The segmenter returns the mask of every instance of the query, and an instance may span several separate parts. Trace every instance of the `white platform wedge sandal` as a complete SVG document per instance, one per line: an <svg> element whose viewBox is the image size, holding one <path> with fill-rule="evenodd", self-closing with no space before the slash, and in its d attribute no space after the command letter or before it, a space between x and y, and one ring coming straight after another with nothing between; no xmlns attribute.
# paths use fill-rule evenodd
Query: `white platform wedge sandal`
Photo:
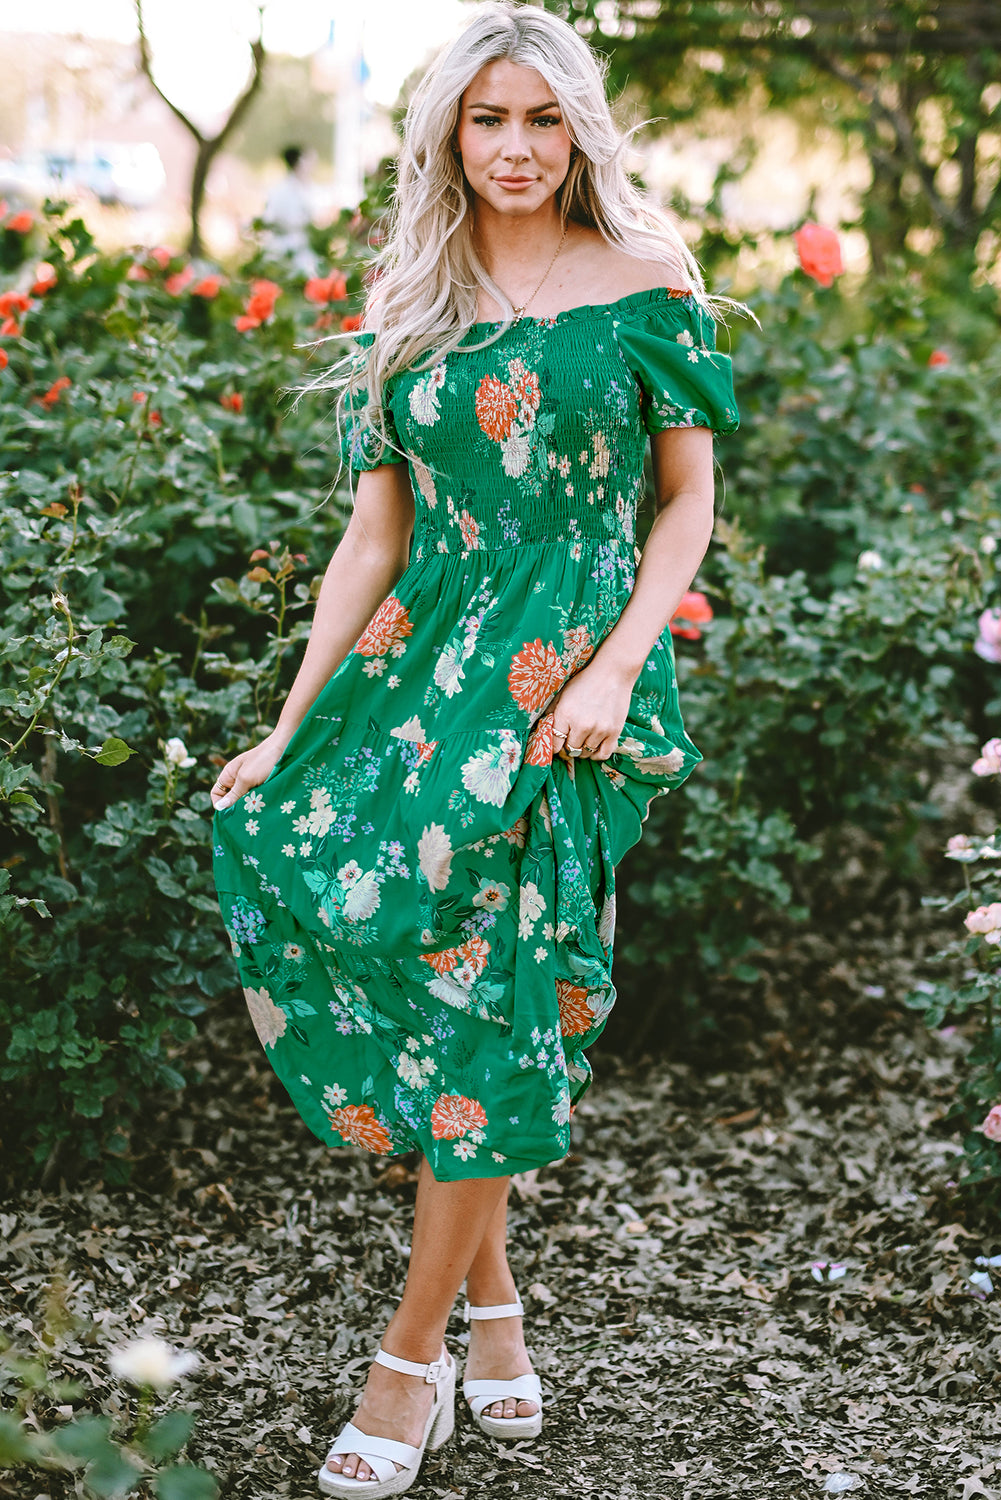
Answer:
<svg viewBox="0 0 1001 1500"><path fill-rule="evenodd" d="M537 1373L531 1372L506 1380L463 1380L462 1390L475 1422L487 1435L502 1440L522 1440L540 1436L543 1421L541 1385ZM515 1303L486 1307L476 1307L467 1302L464 1311L465 1322L523 1316L524 1308L520 1298ZM508 1399L535 1402L540 1410L528 1417L495 1418L484 1414L489 1406Z"/></svg>
<svg viewBox="0 0 1001 1500"><path fill-rule="evenodd" d="M329 1450L318 1475L319 1488L324 1495L344 1497L362 1493L374 1499L406 1493L416 1480L425 1452L437 1450L450 1438L454 1428L454 1407L456 1368L454 1360L443 1358L426 1365L401 1359L378 1348L374 1361L395 1371L422 1379L436 1389L421 1444L417 1446L369 1435L349 1423L342 1430ZM326 1469L328 1459L356 1452L369 1466L377 1478L362 1480Z"/></svg>

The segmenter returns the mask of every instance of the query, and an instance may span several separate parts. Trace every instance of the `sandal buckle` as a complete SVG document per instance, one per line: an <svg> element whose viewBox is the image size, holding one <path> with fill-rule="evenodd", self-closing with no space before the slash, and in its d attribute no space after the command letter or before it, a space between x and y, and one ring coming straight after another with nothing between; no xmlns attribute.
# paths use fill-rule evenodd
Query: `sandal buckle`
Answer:
<svg viewBox="0 0 1001 1500"><path fill-rule="evenodd" d="M425 1384L436 1385L441 1377L443 1361L439 1359L428 1364L424 1377Z"/></svg>

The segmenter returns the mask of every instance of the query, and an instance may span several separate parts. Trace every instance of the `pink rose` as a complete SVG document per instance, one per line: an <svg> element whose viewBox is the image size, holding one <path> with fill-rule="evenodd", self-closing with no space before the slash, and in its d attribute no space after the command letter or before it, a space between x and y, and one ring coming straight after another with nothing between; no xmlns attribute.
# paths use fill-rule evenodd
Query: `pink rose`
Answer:
<svg viewBox="0 0 1001 1500"><path fill-rule="evenodd" d="M980 616L978 622L979 634L973 649L984 660L995 663L1001 663L1001 609L994 608L985 610Z"/></svg>
<svg viewBox="0 0 1001 1500"><path fill-rule="evenodd" d="M949 857L962 858L972 851L972 842L969 836L964 834L957 834L950 837L946 846L946 853Z"/></svg>
<svg viewBox="0 0 1001 1500"><path fill-rule="evenodd" d="M1001 738L995 737L986 742L981 749L981 756L974 763L972 767L973 774L981 777L996 774L1001 774Z"/></svg>
<svg viewBox="0 0 1001 1500"><path fill-rule="evenodd" d="M1001 1144L1001 1104L997 1104L991 1108L981 1127L982 1132L988 1139Z"/></svg>
<svg viewBox="0 0 1001 1500"><path fill-rule="evenodd" d="M970 933L982 936L987 944L996 945L1001 943L1001 903L996 902L988 905L983 905L968 913L964 920L964 925Z"/></svg>

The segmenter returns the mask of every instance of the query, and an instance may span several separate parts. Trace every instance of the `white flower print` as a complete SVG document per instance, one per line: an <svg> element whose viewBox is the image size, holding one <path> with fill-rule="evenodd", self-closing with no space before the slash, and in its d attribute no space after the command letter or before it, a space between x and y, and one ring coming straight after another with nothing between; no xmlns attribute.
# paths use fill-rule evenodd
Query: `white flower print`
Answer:
<svg viewBox="0 0 1001 1500"><path fill-rule="evenodd" d="M387 663L384 657L370 658L364 662L362 670L368 678L380 677L386 669Z"/></svg>
<svg viewBox="0 0 1001 1500"><path fill-rule="evenodd" d="M263 987L259 989L245 988L244 994L252 1022L263 1046L273 1049L277 1042L285 1033L289 1021L286 1012L276 1005L267 989Z"/></svg>
<svg viewBox="0 0 1001 1500"><path fill-rule="evenodd" d="M440 408L438 394L446 379L445 362L441 362L415 383L410 393L409 402L411 413L415 421L421 425L434 425L440 416Z"/></svg>
<svg viewBox="0 0 1001 1500"><path fill-rule="evenodd" d="M413 715L401 725L390 730L391 735L405 740L420 743L425 742L426 738L424 730L417 715Z"/></svg>
<svg viewBox="0 0 1001 1500"><path fill-rule="evenodd" d="M402 1082L409 1088L420 1090L426 1086L426 1080L421 1070L418 1060L408 1053L402 1052L397 1060L396 1071Z"/></svg>
<svg viewBox="0 0 1001 1500"><path fill-rule="evenodd" d="M381 899L378 878L375 870L369 870L352 883L344 897L343 914L346 920L351 921L364 920L372 916L379 906Z"/></svg>
<svg viewBox="0 0 1001 1500"><path fill-rule="evenodd" d="M328 833L334 821L335 813L331 805L329 792L325 787L314 788L311 794L310 803L311 810L308 817L306 829L296 831L307 831L317 837L323 837Z"/></svg>
<svg viewBox="0 0 1001 1500"><path fill-rule="evenodd" d="M283 952L285 959L297 963L302 962L305 956L305 951L301 945L293 942L287 942L284 946Z"/></svg>
<svg viewBox="0 0 1001 1500"><path fill-rule="evenodd" d="M503 805L510 790L512 772L517 765L518 753L518 743L515 736L505 733L500 745L493 745L477 752L461 767L462 785L479 801L499 807Z"/></svg>
<svg viewBox="0 0 1001 1500"><path fill-rule="evenodd" d="M694 339L692 333L688 330L683 330L677 334L676 341L680 344L686 347L692 347L694 344Z"/></svg>
<svg viewBox="0 0 1001 1500"><path fill-rule="evenodd" d="M598 430L593 437L594 457L588 468L590 478L599 478L608 476L610 462L610 454L604 434Z"/></svg>
<svg viewBox="0 0 1001 1500"><path fill-rule="evenodd" d="M412 468L420 493L431 510L437 506L437 496L432 476L427 467L420 460L415 459L411 461Z"/></svg>
<svg viewBox="0 0 1001 1500"><path fill-rule="evenodd" d="M286 844L282 846L282 854L287 857L293 857L295 853L294 845L290 844Z"/></svg>
<svg viewBox="0 0 1001 1500"><path fill-rule="evenodd" d="M253 791L245 795L244 800L244 806L248 812L257 812L263 810L265 806L264 798L260 793Z"/></svg>
<svg viewBox="0 0 1001 1500"><path fill-rule="evenodd" d="M502 459L502 466L506 475L513 478L517 478L523 475L528 467L531 456L531 444L530 435L516 426L501 445Z"/></svg>
<svg viewBox="0 0 1001 1500"><path fill-rule="evenodd" d="M453 1147L454 1153L460 1160L465 1161L474 1157L477 1153L477 1145L467 1139L460 1139L455 1142Z"/></svg>
<svg viewBox="0 0 1001 1500"><path fill-rule="evenodd" d="M347 1101L348 1097L347 1090L337 1084L330 1084L325 1087L323 1091L323 1100L325 1104L331 1108L339 1107Z"/></svg>
<svg viewBox="0 0 1001 1500"><path fill-rule="evenodd" d="M535 884L529 881L520 887L519 924L519 937L524 940L531 936L538 919L546 909L546 902Z"/></svg>
<svg viewBox="0 0 1001 1500"><path fill-rule="evenodd" d="M419 779L417 771L413 771L408 774L403 783L403 790L409 794L413 794L417 792L419 784Z"/></svg>
<svg viewBox="0 0 1001 1500"><path fill-rule="evenodd" d="M296 804L295 799L291 799L282 803L280 810L282 814L290 814L294 809Z"/></svg>
<svg viewBox="0 0 1001 1500"><path fill-rule="evenodd" d="M616 899L614 893L604 899L598 923L598 937L605 948L611 947L615 929L616 915Z"/></svg>
<svg viewBox="0 0 1001 1500"><path fill-rule="evenodd" d="M425 985L430 994L444 1003L458 1009L468 1011L470 1006L470 1000L468 992L460 985L454 982L453 974L435 974Z"/></svg>
<svg viewBox="0 0 1001 1500"><path fill-rule="evenodd" d="M393 689L399 686L401 682L401 678L398 675L394 674L387 679L387 684L389 688Z"/></svg>
<svg viewBox="0 0 1001 1500"><path fill-rule="evenodd" d="M420 869L431 890L443 890L447 887L450 876L453 851L450 838L443 825L432 823L424 828L418 843L418 857Z"/></svg>
<svg viewBox="0 0 1001 1500"><path fill-rule="evenodd" d="M341 867L337 872L337 877L343 887L346 888L354 883L362 874L361 866L356 861L352 860Z"/></svg>
<svg viewBox="0 0 1001 1500"><path fill-rule="evenodd" d="M245 825L245 829L248 834L252 836L257 834L259 830L259 824L257 819L246 819Z"/></svg>
<svg viewBox="0 0 1001 1500"><path fill-rule="evenodd" d="M464 676L457 648L450 643L442 649L434 670L434 682L444 693L448 699L461 691L461 682Z"/></svg>

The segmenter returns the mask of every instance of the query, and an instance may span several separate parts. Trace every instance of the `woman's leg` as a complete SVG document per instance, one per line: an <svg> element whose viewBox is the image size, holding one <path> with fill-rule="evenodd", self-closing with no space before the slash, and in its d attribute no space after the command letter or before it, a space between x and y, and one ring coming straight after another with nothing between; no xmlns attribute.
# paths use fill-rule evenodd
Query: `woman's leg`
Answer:
<svg viewBox="0 0 1001 1500"><path fill-rule="evenodd" d="M410 1259L403 1296L382 1339L383 1349L397 1357L426 1364L440 1358L445 1328L457 1294L489 1227L506 1197L507 1178L478 1179L449 1183L437 1183L425 1159L420 1170ZM354 1423L365 1433L415 1444L420 1443L433 1398L431 1386L373 1363ZM372 1471L359 1455L350 1454L327 1461L331 1471L366 1480Z"/></svg>
<svg viewBox="0 0 1001 1500"><path fill-rule="evenodd" d="M510 1379L531 1371L532 1366L525 1347L521 1317L470 1321L470 1348L465 1373L467 1379ZM471 1305L483 1307L509 1304L516 1299L517 1291L507 1258L507 1207L510 1178L488 1225L467 1275L467 1295ZM509 1398L485 1408L485 1415L499 1418L532 1415L539 1409L535 1402Z"/></svg>

